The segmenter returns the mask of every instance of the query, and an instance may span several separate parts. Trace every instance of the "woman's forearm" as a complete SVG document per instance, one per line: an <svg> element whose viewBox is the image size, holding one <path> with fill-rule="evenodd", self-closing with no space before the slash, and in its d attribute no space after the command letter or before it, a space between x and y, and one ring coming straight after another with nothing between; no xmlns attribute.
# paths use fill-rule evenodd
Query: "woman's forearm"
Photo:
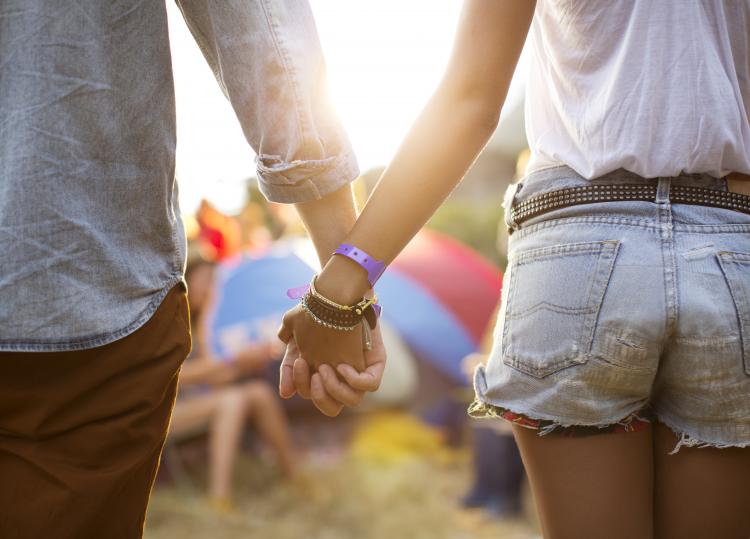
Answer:
<svg viewBox="0 0 750 539"><path fill-rule="evenodd" d="M389 167L385 172L367 205L367 209L353 228L348 239L377 258L389 264L425 223L460 181L494 132L500 110L479 100L455 100L438 94L433 98L420 116Z"/></svg>
<svg viewBox="0 0 750 539"><path fill-rule="evenodd" d="M436 95L424 110L381 179L346 241L360 248L377 259L389 264L425 223L459 182L471 165L494 131L498 111L494 111L480 103L455 103ZM350 261L340 256L329 259L325 272L319 277L319 290L347 303L360 298L369 287L365 274Z"/></svg>

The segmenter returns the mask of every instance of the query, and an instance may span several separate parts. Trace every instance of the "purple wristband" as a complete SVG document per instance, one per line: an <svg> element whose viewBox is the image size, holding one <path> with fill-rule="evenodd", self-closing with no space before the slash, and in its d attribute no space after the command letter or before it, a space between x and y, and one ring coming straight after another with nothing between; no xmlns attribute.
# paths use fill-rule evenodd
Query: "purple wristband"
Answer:
<svg viewBox="0 0 750 539"><path fill-rule="evenodd" d="M360 249L350 244L341 244L334 253L348 257L366 270L368 275L368 282L372 288L386 269L386 265L382 262L372 257Z"/></svg>

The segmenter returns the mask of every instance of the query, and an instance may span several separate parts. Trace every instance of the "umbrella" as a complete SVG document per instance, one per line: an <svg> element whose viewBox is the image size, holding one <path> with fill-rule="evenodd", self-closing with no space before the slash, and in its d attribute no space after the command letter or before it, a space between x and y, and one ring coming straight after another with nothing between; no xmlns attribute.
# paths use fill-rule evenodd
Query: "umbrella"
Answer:
<svg viewBox="0 0 750 539"><path fill-rule="evenodd" d="M392 327L414 353L460 383L465 383L460 367L460 359L476 350L487 323L499 298L501 273L471 249L448 237L433 231L421 231L385 273L376 286L377 293L383 308L383 323ZM282 315L292 304L285 293L288 288L308 282L318 267L314 248L309 240L294 239L278 242L267 249L246 254L221 264L218 275L218 293L211 319L211 345L218 357L229 357L248 341L273 338Z"/></svg>
<svg viewBox="0 0 750 539"><path fill-rule="evenodd" d="M502 279L500 270L469 247L446 235L424 228L408 245L392 264L391 269L420 285L455 317L468 333L475 346L480 343L499 300Z"/></svg>

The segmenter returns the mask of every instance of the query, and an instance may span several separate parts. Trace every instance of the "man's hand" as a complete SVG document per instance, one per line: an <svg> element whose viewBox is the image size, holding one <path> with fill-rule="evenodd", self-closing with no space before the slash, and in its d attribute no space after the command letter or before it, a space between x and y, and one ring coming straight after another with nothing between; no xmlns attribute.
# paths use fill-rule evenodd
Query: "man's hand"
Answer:
<svg viewBox="0 0 750 539"><path fill-rule="evenodd" d="M372 351L363 351L361 330L346 332L324 328L309 318L301 308L294 308L284 318L284 324L278 335L288 344L281 366L279 393L284 398L290 398L296 393L307 399L311 399L317 408L327 416L333 417L339 414L345 405L354 406L360 404L366 392L371 392L377 390L381 382L385 366L386 354L378 325L371 333ZM325 357L332 357L324 346L320 346L313 340L319 328L333 333L327 336L334 341L352 332L357 338L358 354L362 354L362 363L359 369L352 362L344 360L334 363L326 361ZM306 345L304 349L299 343L295 329L301 318L304 322L300 324L302 338ZM320 360L315 367L311 367L309 357L310 352ZM311 328L306 324L312 324L318 328ZM342 352L346 348L339 348L337 352ZM345 339L352 339L351 335Z"/></svg>

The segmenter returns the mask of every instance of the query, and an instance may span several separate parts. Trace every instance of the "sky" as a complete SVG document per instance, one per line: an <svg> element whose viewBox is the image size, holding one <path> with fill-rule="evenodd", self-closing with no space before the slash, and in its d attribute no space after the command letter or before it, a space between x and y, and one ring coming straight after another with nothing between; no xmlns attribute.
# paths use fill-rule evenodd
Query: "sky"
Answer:
<svg viewBox="0 0 750 539"><path fill-rule="evenodd" d="M440 80L449 55L461 5L459 0L437 2L433 0L310 0L327 63L329 86L333 102L350 137L362 171L387 163ZM201 198L207 198L223 211L234 213L244 204L244 179L254 175L254 153L243 137L239 124L173 2L167 2L177 101L177 173L182 211L193 212Z"/></svg>

